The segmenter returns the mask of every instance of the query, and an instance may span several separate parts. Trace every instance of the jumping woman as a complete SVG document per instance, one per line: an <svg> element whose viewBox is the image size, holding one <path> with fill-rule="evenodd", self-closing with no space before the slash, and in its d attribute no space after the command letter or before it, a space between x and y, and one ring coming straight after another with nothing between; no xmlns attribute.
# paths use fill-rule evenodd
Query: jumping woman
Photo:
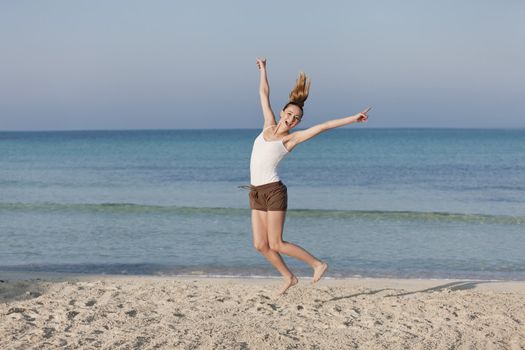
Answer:
<svg viewBox="0 0 525 350"><path fill-rule="evenodd" d="M283 260L280 254L285 254L301 260L311 266L313 270L312 284L319 281L328 268L328 264L318 259L301 247L293 243L282 240L287 205L287 188L277 174L278 163L298 145L314 137L322 132L356 122L367 122L369 108L355 115L327 121L304 130L289 132L302 121L304 103L308 96L310 85L310 80L302 71L297 79L296 83L289 96L289 101L280 112L280 119L277 124L269 100L269 88L266 69L266 59L257 58L256 63L260 71L260 96L264 118L264 128L254 141L250 163L250 190L249 194L254 245L255 249L265 256L284 277L284 283L277 292L277 296L282 295L289 288L298 283L297 277L292 273Z"/></svg>

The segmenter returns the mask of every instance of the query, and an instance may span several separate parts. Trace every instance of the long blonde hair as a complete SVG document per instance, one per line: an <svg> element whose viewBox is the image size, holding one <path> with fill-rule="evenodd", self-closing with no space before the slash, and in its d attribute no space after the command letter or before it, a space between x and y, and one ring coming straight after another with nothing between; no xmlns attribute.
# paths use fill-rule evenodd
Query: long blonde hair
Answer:
<svg viewBox="0 0 525 350"><path fill-rule="evenodd" d="M305 73L301 71L297 79L294 87L290 93L288 102L283 109L283 110L290 104L294 104L298 106L302 109L304 105L304 103L308 97L311 82L309 77L307 77Z"/></svg>

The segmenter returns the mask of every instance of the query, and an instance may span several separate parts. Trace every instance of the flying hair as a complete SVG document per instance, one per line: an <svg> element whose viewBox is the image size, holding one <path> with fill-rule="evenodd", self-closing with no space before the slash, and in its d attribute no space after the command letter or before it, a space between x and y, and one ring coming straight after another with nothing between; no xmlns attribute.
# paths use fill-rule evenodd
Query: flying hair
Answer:
<svg viewBox="0 0 525 350"><path fill-rule="evenodd" d="M293 104L303 109L304 103L308 97L311 82L309 77L307 77L305 73L301 71L297 79L294 87L290 93L288 102L283 109L284 110L289 104Z"/></svg>

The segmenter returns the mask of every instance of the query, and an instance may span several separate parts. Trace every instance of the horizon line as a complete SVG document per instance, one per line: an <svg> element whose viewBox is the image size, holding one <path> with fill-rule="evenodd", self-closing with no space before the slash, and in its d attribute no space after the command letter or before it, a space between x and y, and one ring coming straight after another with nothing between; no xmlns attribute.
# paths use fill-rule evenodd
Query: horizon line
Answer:
<svg viewBox="0 0 525 350"><path fill-rule="evenodd" d="M258 127L252 128L249 127L245 128L138 128L122 129L118 128L112 129L113 128L103 129L54 129L32 130L0 130L1 133L18 132L60 132L105 131L186 131L209 130L257 130L262 128ZM424 129L467 130L525 130L525 126L521 127L434 127L430 126L424 127L420 126L408 127L402 127L397 126L393 127L367 127L367 129ZM338 127L331 130L344 129L352 129L349 127ZM295 130L303 130L308 128L303 128Z"/></svg>

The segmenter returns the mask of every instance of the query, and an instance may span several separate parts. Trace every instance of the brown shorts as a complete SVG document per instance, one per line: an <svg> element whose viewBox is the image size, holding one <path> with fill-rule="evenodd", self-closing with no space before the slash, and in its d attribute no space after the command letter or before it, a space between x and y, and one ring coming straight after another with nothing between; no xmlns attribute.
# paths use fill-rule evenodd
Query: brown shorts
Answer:
<svg viewBox="0 0 525 350"><path fill-rule="evenodd" d="M287 187L280 181L279 181L257 186L250 186L251 188L249 195L251 209L266 211L286 211L287 207Z"/></svg>

